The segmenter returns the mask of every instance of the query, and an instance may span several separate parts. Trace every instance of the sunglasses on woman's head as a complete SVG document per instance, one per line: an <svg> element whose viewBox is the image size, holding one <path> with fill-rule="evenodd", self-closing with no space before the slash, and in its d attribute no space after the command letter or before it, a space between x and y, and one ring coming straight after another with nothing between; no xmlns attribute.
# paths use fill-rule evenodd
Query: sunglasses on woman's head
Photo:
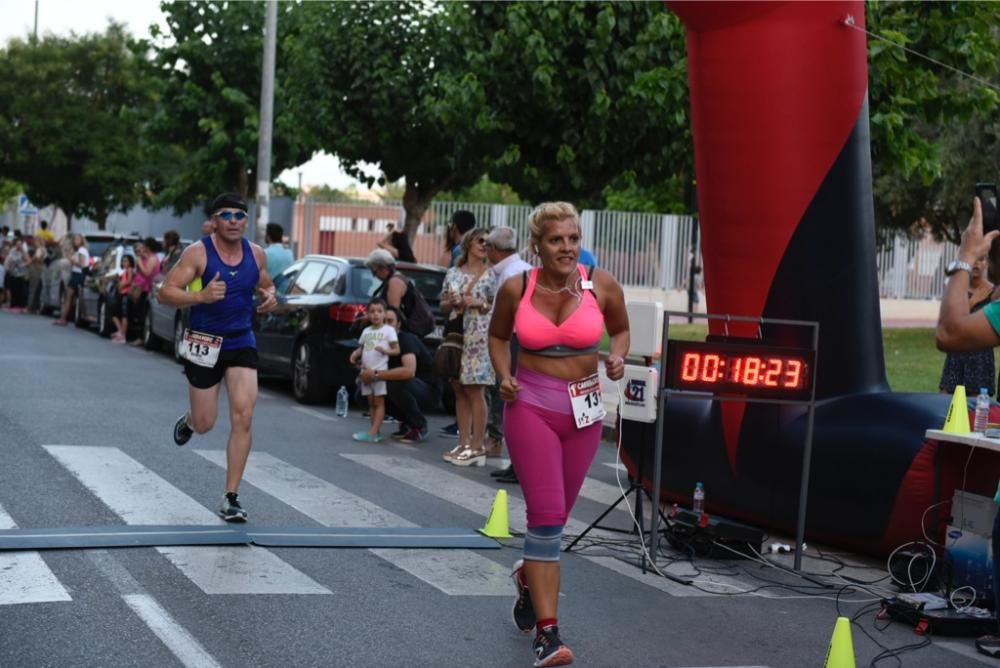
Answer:
<svg viewBox="0 0 1000 668"><path fill-rule="evenodd" d="M225 222L234 221L241 222L247 218L247 213L243 211L238 210L236 211L222 211L214 214Z"/></svg>

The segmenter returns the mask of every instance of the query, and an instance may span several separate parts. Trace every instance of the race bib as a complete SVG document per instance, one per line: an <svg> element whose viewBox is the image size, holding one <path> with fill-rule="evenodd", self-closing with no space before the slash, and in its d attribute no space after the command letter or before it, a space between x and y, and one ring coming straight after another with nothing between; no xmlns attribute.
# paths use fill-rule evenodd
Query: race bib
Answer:
<svg viewBox="0 0 1000 668"><path fill-rule="evenodd" d="M599 375L595 374L586 378L568 383L568 391L570 396L575 422L578 429L582 429L602 420L606 414L602 396Z"/></svg>
<svg viewBox="0 0 1000 668"><path fill-rule="evenodd" d="M222 345L223 337L200 332L185 328L180 351L181 357L197 365L208 368L212 368L216 365Z"/></svg>

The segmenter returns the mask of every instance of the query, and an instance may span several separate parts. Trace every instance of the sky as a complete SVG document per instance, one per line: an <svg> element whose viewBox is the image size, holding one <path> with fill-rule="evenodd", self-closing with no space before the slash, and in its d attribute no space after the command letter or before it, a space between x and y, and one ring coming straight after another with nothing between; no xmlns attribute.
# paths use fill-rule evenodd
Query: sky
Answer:
<svg viewBox="0 0 1000 668"><path fill-rule="evenodd" d="M0 45L5 45L9 39L16 37L27 38L34 29L36 3L38 8L38 34L43 37L47 32L67 36L70 32L83 33L104 31L110 18L125 24L134 35L147 35L149 25L156 23L163 24L159 0L37 0L0 0ZM335 157L321 152L311 160L295 168L286 170L277 178L290 186L297 187L300 171L304 186L328 185L342 190L357 182L342 172ZM255 96L259 96L259 91L255 91Z"/></svg>

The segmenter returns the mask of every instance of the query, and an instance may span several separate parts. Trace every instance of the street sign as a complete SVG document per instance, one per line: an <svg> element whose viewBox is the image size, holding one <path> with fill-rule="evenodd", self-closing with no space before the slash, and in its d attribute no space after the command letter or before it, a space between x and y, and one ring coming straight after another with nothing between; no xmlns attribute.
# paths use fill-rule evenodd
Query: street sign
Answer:
<svg viewBox="0 0 1000 668"><path fill-rule="evenodd" d="M26 195L22 193L19 195L18 202L18 212L20 215L31 216L38 214L38 208L31 204L31 203Z"/></svg>

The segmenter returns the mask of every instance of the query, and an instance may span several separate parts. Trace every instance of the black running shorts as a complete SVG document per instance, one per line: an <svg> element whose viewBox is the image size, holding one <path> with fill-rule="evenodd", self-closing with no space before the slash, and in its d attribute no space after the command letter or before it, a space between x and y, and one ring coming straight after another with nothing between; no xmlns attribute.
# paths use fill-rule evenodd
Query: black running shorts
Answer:
<svg viewBox="0 0 1000 668"><path fill-rule="evenodd" d="M237 349L221 351L215 366L210 368L197 365L187 360L183 360L185 374L191 386L200 389L208 389L220 383L224 377L226 370L231 367L241 367L253 369L258 369L258 356L255 348L239 348Z"/></svg>

